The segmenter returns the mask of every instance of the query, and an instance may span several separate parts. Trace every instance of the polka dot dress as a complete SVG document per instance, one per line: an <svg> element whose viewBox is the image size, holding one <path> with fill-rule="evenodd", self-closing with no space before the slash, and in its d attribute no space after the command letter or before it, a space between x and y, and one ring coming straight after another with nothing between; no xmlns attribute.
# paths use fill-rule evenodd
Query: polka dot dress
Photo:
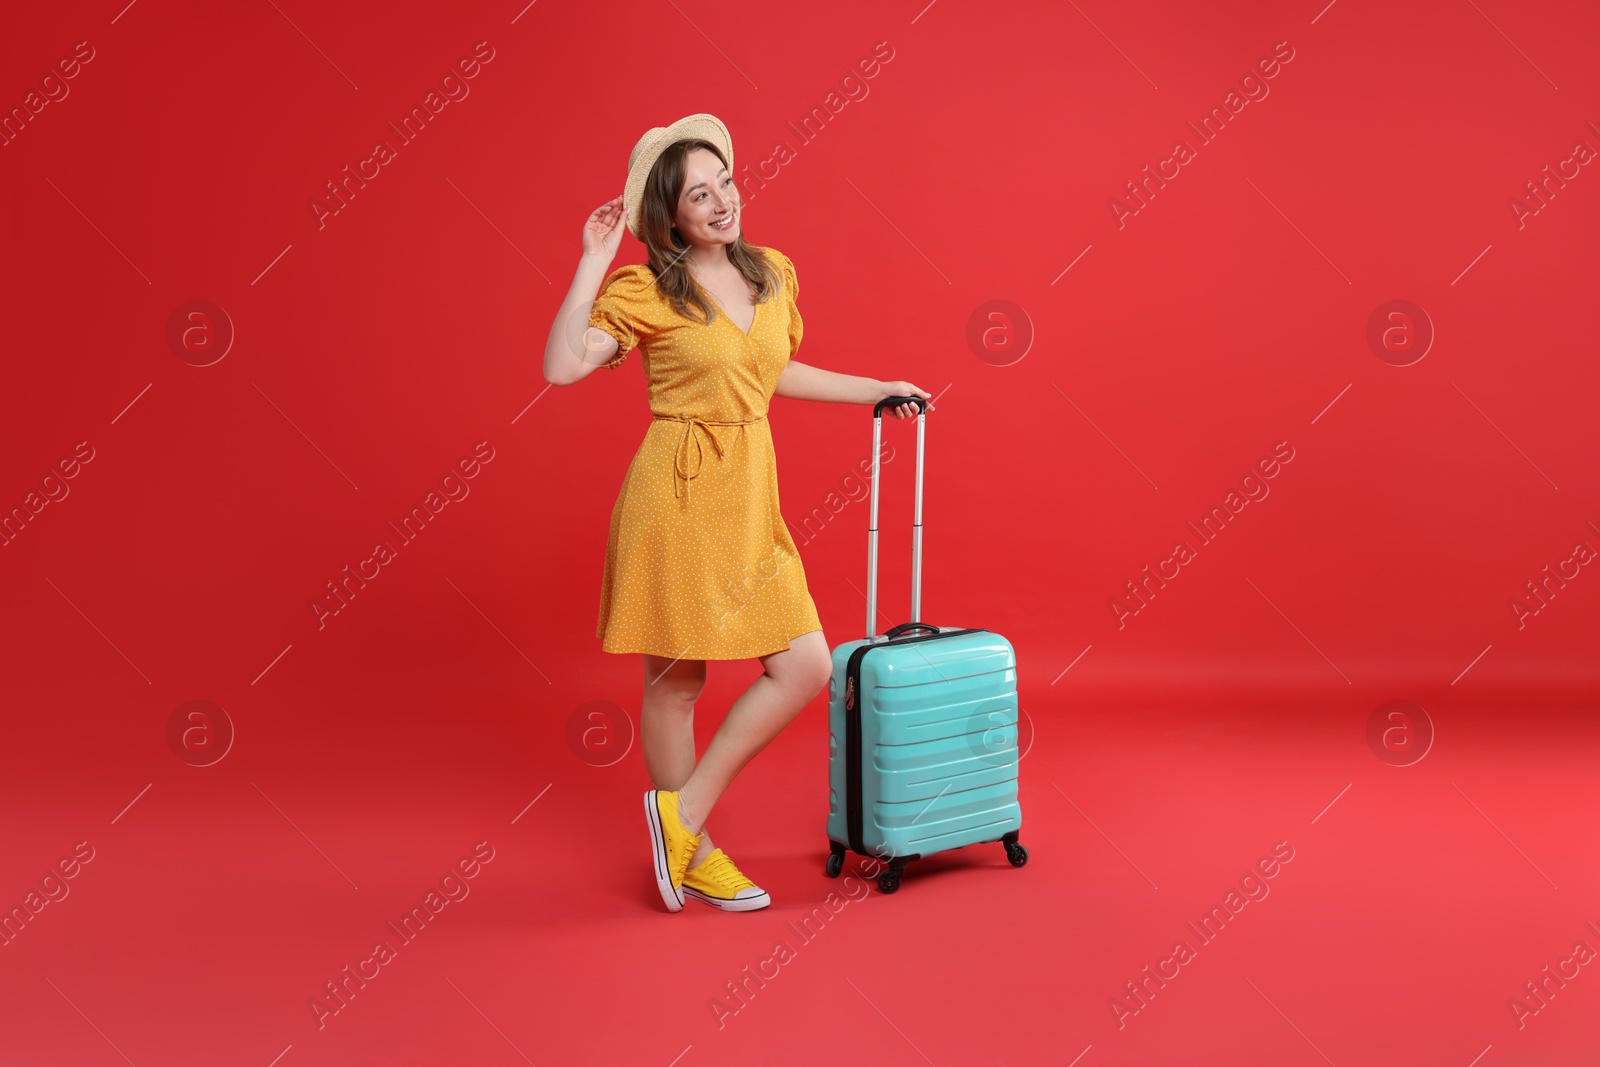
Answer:
<svg viewBox="0 0 1600 1067"><path fill-rule="evenodd" d="M606 366L621 367L636 344L643 360L653 421L628 468L611 516L597 627L604 651L696 660L750 659L790 648L791 639L822 628L796 547L781 517L775 451L766 412L781 371L799 348L803 326L796 304L797 280L793 263L776 249L756 248L780 269L783 290L757 306L749 334L718 308L709 325L679 315L658 291L646 265L623 266L609 274L594 304L589 324L616 337L620 351Z"/></svg>

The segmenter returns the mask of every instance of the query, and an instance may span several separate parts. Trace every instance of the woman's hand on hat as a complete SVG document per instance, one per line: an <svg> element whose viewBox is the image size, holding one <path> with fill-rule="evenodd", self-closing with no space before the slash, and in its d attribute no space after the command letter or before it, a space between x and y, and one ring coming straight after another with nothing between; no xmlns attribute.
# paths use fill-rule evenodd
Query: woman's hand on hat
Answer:
<svg viewBox="0 0 1600 1067"><path fill-rule="evenodd" d="M620 245L625 224L625 216L622 196L618 196L595 210L589 217L584 227L582 240L584 256L604 257L608 262L615 257Z"/></svg>
<svg viewBox="0 0 1600 1067"><path fill-rule="evenodd" d="M907 381L889 381L881 383L884 395L879 400L893 396L915 396L923 398L926 402L927 411L932 411L931 394ZM913 418L919 414L919 404L908 401L884 409L900 419Z"/></svg>

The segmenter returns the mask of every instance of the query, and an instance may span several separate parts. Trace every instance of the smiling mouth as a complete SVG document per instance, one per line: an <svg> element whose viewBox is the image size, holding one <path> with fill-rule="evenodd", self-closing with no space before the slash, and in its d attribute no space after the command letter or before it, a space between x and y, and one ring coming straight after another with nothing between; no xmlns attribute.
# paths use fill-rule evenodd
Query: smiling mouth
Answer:
<svg viewBox="0 0 1600 1067"><path fill-rule="evenodd" d="M725 218L720 224L714 221L709 224L710 228L723 231L730 229L736 217L737 213L732 213Z"/></svg>

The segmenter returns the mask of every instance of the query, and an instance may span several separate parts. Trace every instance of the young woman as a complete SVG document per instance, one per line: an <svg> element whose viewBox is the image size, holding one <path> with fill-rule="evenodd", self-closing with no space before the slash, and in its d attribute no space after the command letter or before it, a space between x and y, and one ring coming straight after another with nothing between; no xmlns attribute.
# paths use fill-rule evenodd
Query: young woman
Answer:
<svg viewBox="0 0 1600 1067"><path fill-rule="evenodd" d="M780 513L775 454L767 416L771 397L872 405L889 396L931 396L908 381L883 381L821 370L793 360L802 336L794 264L778 250L746 244L728 131L715 117L701 113L649 131L633 148L624 194L595 209L585 225L580 266L547 340L543 374L551 384L573 385L601 366L620 367L635 344L641 352L654 419L628 469L611 516L597 628L605 652L642 654L644 678L640 733L646 768L655 787L644 795L658 890L669 911L680 911L687 896L728 911L766 908L770 896L743 875L705 831L706 819L732 780L828 683L832 661L798 553ZM707 660L759 658L765 671L735 702L698 763L694 760L693 707L705 684ZM607 272L619 247L622 219L646 248L648 262ZM917 415L916 403L886 408L900 419Z"/></svg>

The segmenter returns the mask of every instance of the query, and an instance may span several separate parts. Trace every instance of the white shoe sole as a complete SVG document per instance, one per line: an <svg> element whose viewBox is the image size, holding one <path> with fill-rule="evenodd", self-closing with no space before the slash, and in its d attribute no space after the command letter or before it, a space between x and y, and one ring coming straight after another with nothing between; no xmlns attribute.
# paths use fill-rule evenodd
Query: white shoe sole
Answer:
<svg viewBox="0 0 1600 1067"><path fill-rule="evenodd" d="M720 910L731 911L749 911L762 909L770 905L770 897L764 890L760 895L731 900L711 896L686 886L683 890L686 897L695 899Z"/></svg>
<svg viewBox="0 0 1600 1067"><path fill-rule="evenodd" d="M672 912L681 911L684 905L684 894L682 889L673 887L670 877L664 832L655 798L655 790L644 793L644 802L655 864L656 881L667 909Z"/></svg>

